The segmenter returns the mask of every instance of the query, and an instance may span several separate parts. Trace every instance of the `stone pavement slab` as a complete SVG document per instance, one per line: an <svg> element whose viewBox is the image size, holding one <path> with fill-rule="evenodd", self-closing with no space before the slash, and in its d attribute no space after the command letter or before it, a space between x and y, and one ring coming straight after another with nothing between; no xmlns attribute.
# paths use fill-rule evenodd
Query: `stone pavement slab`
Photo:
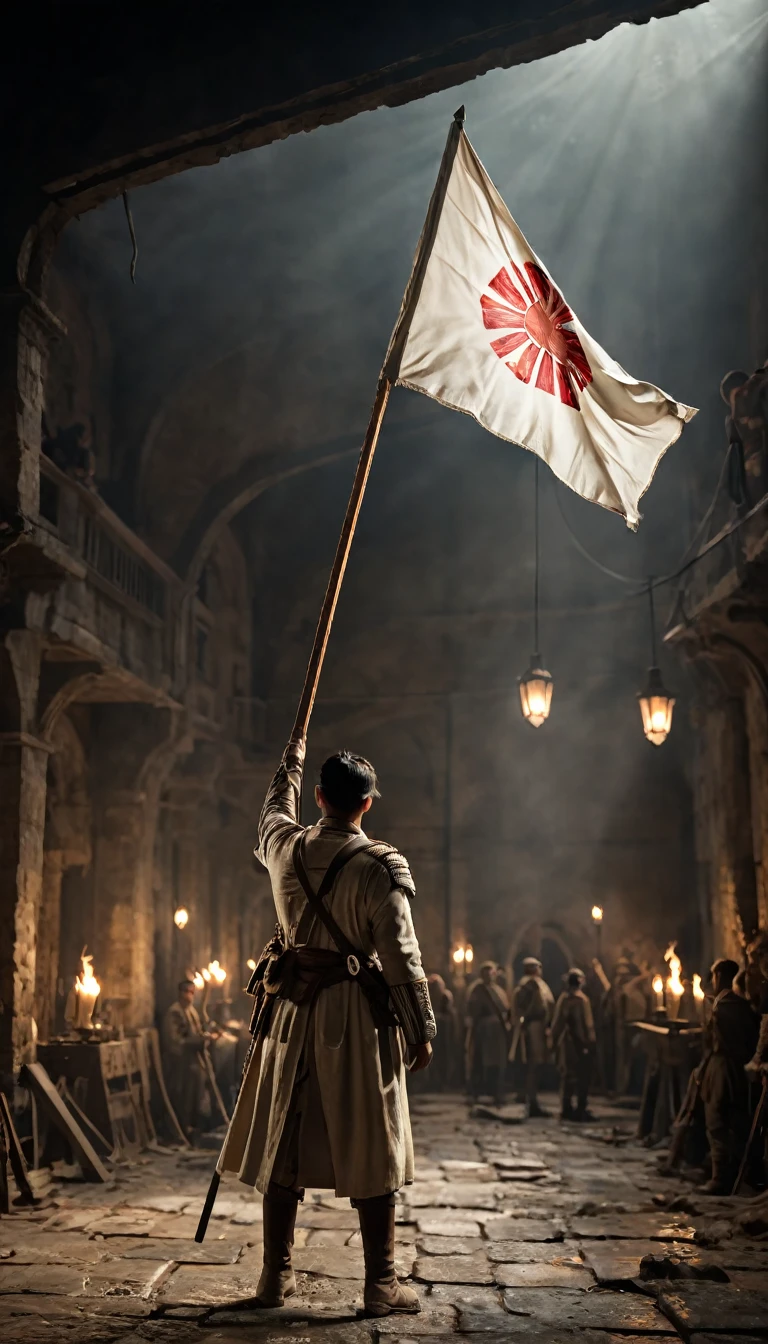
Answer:
<svg viewBox="0 0 768 1344"><path fill-rule="evenodd" d="M110 1216L112 1212L111 1208L95 1209L91 1207L67 1209L60 1210L50 1216L41 1226L45 1231L74 1231L84 1229L88 1223L92 1222L99 1216L106 1217Z"/></svg>
<svg viewBox="0 0 768 1344"><path fill-rule="evenodd" d="M74 1298L64 1295L49 1295L33 1293L4 1296L0 1301L0 1324L17 1316L32 1316L76 1320L113 1315L119 1317L144 1318L149 1316L153 1308L149 1301L133 1296L124 1296L112 1298Z"/></svg>
<svg viewBox="0 0 768 1344"><path fill-rule="evenodd" d="M1 1262L0 1267L0 1295L10 1294L77 1295L82 1294L88 1273L92 1266L21 1264L17 1266L10 1262Z"/></svg>
<svg viewBox="0 0 768 1344"><path fill-rule="evenodd" d="M167 1193L141 1197L137 1195L125 1200L116 1211L120 1212L124 1207L128 1209L141 1208L163 1213L180 1213L186 1204L190 1203L190 1194L181 1194Z"/></svg>
<svg viewBox="0 0 768 1344"><path fill-rule="evenodd" d="M465 1181L451 1181L445 1183L434 1202L439 1206L472 1209L495 1209L506 1192L504 1187L500 1183Z"/></svg>
<svg viewBox="0 0 768 1344"><path fill-rule="evenodd" d="M422 1312L415 1316L392 1316L378 1319L374 1324L376 1340L390 1341L399 1338L423 1338L451 1334L453 1344L460 1344L454 1333L458 1319L455 1307L445 1303L439 1303L430 1297L422 1303Z"/></svg>
<svg viewBox="0 0 768 1344"><path fill-rule="evenodd" d="M299 1206L295 1226L321 1230L339 1229L353 1231L359 1229L359 1218L354 1209L348 1207L345 1211L325 1210L313 1207L307 1208Z"/></svg>
<svg viewBox="0 0 768 1344"><path fill-rule="evenodd" d="M150 1231L144 1234L156 1238L188 1239L193 1242L200 1216L184 1215L159 1215L153 1224ZM226 1226L211 1224L206 1235L205 1244L211 1241L219 1240L227 1235ZM234 1235L235 1239L242 1236L242 1230Z"/></svg>
<svg viewBox="0 0 768 1344"><path fill-rule="evenodd" d="M325 1248L308 1247L294 1253L293 1261L296 1272L336 1279L363 1281L364 1275L363 1250L347 1247Z"/></svg>
<svg viewBox="0 0 768 1344"><path fill-rule="evenodd" d="M480 1225L478 1221L459 1217L451 1214L450 1210L430 1210L428 1214L420 1214L416 1219L416 1225L418 1233L424 1235L454 1237L480 1237Z"/></svg>
<svg viewBox="0 0 768 1344"><path fill-rule="evenodd" d="M593 1218L576 1216L569 1220L571 1235L587 1239L649 1239L665 1241L693 1241L695 1229L686 1221L679 1223L669 1217L649 1213L641 1214L616 1215L611 1217Z"/></svg>
<svg viewBox="0 0 768 1344"><path fill-rule="evenodd" d="M479 1237L457 1237L445 1236L417 1235L416 1242L416 1248L419 1254L427 1256L441 1255L468 1255L489 1245Z"/></svg>
<svg viewBox="0 0 768 1344"><path fill-rule="evenodd" d="M342 1247L347 1246L351 1237L357 1235L346 1230L338 1229L319 1230L309 1229L305 1246L315 1249L319 1248Z"/></svg>
<svg viewBox="0 0 768 1344"><path fill-rule="evenodd" d="M595 1277L587 1268L564 1264L548 1264L536 1263L508 1264L502 1263L494 1265L494 1278L496 1283L503 1287L571 1288L585 1290L595 1287Z"/></svg>
<svg viewBox="0 0 768 1344"><path fill-rule="evenodd" d="M506 1329L508 1319L502 1305L500 1291L494 1287L440 1284L432 1286L429 1301L451 1306L457 1313L460 1332L471 1332L484 1331L491 1328L501 1332Z"/></svg>
<svg viewBox="0 0 768 1344"><path fill-rule="evenodd" d="M485 1243L486 1253L491 1261L514 1264L533 1263L573 1263L581 1266L580 1244L575 1242L526 1242L501 1240Z"/></svg>
<svg viewBox="0 0 768 1344"><path fill-rule="evenodd" d="M563 1241L565 1233L564 1226L554 1221L504 1217L497 1220L489 1221L485 1224L486 1235L492 1240L537 1241Z"/></svg>
<svg viewBox="0 0 768 1344"><path fill-rule="evenodd" d="M686 1340L693 1332L728 1333L741 1332L768 1335L768 1289L762 1292L745 1290L722 1284L693 1283L673 1288L664 1286L659 1293L660 1308Z"/></svg>
<svg viewBox="0 0 768 1344"><path fill-rule="evenodd" d="M562 1329L587 1327L628 1333L660 1334L669 1333L669 1324L653 1301L643 1295L599 1290L591 1292L562 1289L546 1291L536 1288L507 1289L503 1297L503 1305L514 1319L528 1318L538 1324Z"/></svg>
<svg viewBox="0 0 768 1344"><path fill-rule="evenodd" d="M504 1172L521 1171L545 1171L549 1169L540 1157L533 1155L498 1155L493 1158L493 1165Z"/></svg>
<svg viewBox="0 0 768 1344"><path fill-rule="evenodd" d="M167 1305L182 1306L203 1305L212 1307L232 1304L252 1298L255 1294L258 1280L258 1272L256 1267L244 1269L237 1266L182 1265L171 1274L159 1293L159 1301Z"/></svg>
<svg viewBox="0 0 768 1344"><path fill-rule="evenodd" d="M105 1242L89 1239L85 1234L73 1233L62 1233L11 1231L10 1241L3 1236L4 1228L0 1224L0 1264L12 1263L18 1265L48 1264L81 1265L93 1264L104 1258L108 1254Z"/></svg>
<svg viewBox="0 0 768 1344"><path fill-rule="evenodd" d="M123 1214L114 1214L91 1219L85 1226L83 1230L92 1235L121 1235L146 1236L151 1232L157 1220L155 1213L148 1212L142 1217L139 1210L132 1210Z"/></svg>
<svg viewBox="0 0 768 1344"><path fill-rule="evenodd" d="M173 1268L172 1262L158 1262L153 1260L104 1261L88 1269L82 1291L83 1296L96 1297L137 1296L148 1300L153 1297L168 1278Z"/></svg>
<svg viewBox="0 0 768 1344"><path fill-rule="evenodd" d="M234 1264L243 1252L242 1246L230 1241L205 1241L202 1245L186 1239L156 1238L130 1238L110 1237L107 1241L86 1243L114 1257L196 1264Z"/></svg>
<svg viewBox="0 0 768 1344"><path fill-rule="evenodd" d="M456 1255L424 1256L417 1259L413 1268L413 1277L424 1282L439 1284L493 1284L493 1275L487 1257L481 1250L472 1254Z"/></svg>

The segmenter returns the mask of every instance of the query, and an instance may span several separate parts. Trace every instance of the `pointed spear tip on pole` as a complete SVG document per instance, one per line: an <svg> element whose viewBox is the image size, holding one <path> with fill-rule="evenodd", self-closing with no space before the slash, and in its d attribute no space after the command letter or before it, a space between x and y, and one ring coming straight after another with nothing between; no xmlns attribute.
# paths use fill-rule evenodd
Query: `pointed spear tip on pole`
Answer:
<svg viewBox="0 0 768 1344"><path fill-rule="evenodd" d="M465 119L465 108L463 104L454 114L454 121L463 127Z"/></svg>

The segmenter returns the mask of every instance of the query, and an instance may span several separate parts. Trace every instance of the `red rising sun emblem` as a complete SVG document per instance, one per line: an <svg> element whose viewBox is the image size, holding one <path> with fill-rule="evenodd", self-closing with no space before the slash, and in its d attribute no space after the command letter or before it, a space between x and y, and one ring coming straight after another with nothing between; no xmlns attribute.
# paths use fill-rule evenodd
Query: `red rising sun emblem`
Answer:
<svg viewBox="0 0 768 1344"><path fill-rule="evenodd" d="M537 264L526 261L523 273L515 263L511 263L519 288L515 284L505 267L487 285L503 301L485 294L480 298L485 328L505 330L510 333L490 342L499 359L516 352L506 365L520 380L529 383L535 380L536 387L560 398L564 403L578 410L578 391L592 381L592 373L579 338L568 325L573 321L573 314L558 291Z"/></svg>

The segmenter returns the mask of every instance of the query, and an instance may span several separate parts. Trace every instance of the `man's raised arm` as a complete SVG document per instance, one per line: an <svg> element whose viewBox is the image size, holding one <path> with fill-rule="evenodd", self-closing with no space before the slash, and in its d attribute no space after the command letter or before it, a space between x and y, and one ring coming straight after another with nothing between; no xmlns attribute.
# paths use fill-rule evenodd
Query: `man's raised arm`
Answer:
<svg viewBox="0 0 768 1344"><path fill-rule="evenodd" d="M299 809L306 745L305 738L289 740L280 764L268 790L259 819L258 832L258 843L254 853L266 865L275 846L296 833L300 828Z"/></svg>

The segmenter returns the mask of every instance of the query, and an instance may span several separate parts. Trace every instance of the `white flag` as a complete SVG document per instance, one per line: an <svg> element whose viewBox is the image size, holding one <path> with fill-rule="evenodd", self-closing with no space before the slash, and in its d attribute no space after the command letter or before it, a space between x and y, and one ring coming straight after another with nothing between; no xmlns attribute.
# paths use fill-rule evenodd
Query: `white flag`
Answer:
<svg viewBox="0 0 768 1344"><path fill-rule="evenodd" d="M639 501L652 479L659 460L696 412L650 384L633 379L588 335L517 226L458 122L449 141L422 239L384 371L392 381L422 392L450 407L474 416L488 431L537 453L560 479L580 495L622 515L632 529L637 527Z"/></svg>

